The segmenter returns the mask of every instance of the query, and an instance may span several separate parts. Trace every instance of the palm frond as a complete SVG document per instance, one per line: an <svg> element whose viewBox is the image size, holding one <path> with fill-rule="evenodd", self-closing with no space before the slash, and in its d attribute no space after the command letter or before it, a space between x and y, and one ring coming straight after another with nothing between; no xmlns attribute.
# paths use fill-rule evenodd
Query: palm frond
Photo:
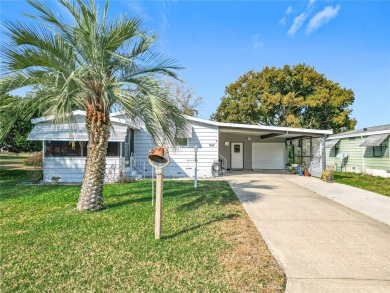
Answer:
<svg viewBox="0 0 390 293"><path fill-rule="evenodd" d="M20 111L31 111L28 109L38 109L44 116L54 115L56 121L63 121L69 112L78 109L84 109L88 105L101 108L108 113L114 105L120 105L132 119L143 121L152 138L161 143L163 140L173 142L175 133L172 129L179 129L187 123L168 94L160 85L160 77L165 76L178 79L175 71L181 68L175 61L164 54L155 53L152 48L157 36L149 34L141 28L141 20L137 18L118 17L111 23L107 18L109 0L105 2L103 13L100 19L93 0L59 0L60 4L70 13L72 19L70 23L63 20L43 2L34 0L27 1L36 11L36 15L27 15L36 19L39 23L28 26L19 22L5 22L6 35L12 41L8 44L2 42L1 50L4 74L0 81L0 95L22 87L33 86L32 95L19 106Z"/></svg>

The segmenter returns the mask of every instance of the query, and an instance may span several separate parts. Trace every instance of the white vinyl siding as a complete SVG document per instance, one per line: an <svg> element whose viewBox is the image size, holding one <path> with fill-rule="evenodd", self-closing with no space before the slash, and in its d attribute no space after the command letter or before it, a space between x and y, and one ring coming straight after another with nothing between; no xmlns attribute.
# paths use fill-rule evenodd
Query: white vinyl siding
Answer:
<svg viewBox="0 0 390 293"><path fill-rule="evenodd" d="M198 147L198 174L199 178L212 176L211 168L214 161L218 159L218 130L217 126L209 125L198 122L190 122L193 128L192 137L188 139L188 146L182 147L178 146L174 147L170 147L170 165L164 169L164 177L193 177L195 164L194 159L194 148L196 144ZM149 150L154 148L155 146L146 130L142 126L140 130L135 130L135 154L137 158L146 162L146 176L151 177L151 167L147 160Z"/></svg>
<svg viewBox="0 0 390 293"><path fill-rule="evenodd" d="M45 157L44 160L43 176L44 182L50 182L53 176L60 177L60 182L82 182L84 174L86 157ZM106 175L105 182L113 182L118 178L120 170L119 163L121 159L118 157L107 157L106 162Z"/></svg>

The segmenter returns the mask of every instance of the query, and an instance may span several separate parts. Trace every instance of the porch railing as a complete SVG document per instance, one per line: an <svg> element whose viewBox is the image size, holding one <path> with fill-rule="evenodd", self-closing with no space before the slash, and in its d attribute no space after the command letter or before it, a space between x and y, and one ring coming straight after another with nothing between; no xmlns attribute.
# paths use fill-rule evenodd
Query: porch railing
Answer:
<svg viewBox="0 0 390 293"><path fill-rule="evenodd" d="M143 178L145 178L146 166L146 162L139 159L135 156L136 155L132 153L130 154L129 165L131 171L135 170L142 173L143 174Z"/></svg>
<svg viewBox="0 0 390 293"><path fill-rule="evenodd" d="M220 165L222 174L226 173L227 171L227 159L221 155L219 153L218 161Z"/></svg>

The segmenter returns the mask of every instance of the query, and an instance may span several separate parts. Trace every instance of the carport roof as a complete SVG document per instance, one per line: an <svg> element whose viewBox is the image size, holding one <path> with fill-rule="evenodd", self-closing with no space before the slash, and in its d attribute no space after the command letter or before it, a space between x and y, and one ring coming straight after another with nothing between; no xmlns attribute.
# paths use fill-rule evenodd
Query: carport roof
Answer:
<svg viewBox="0 0 390 293"><path fill-rule="evenodd" d="M249 135L259 135L264 138L276 137L289 139L298 137L311 136L317 137L331 134L334 132L331 130L327 130L309 129L301 128L281 127L275 126L253 125L245 124L229 123L213 121L208 120L189 116L185 117L190 121L198 122L210 125L218 126L220 133L239 133Z"/></svg>

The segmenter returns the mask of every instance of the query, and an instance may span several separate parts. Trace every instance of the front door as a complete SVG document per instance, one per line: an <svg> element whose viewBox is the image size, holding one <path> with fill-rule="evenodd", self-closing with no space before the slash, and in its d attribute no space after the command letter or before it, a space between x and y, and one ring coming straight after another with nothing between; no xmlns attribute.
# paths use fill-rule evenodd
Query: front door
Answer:
<svg viewBox="0 0 390 293"><path fill-rule="evenodd" d="M231 169L238 170L242 170L244 166L243 146L243 142L232 142L231 145Z"/></svg>

